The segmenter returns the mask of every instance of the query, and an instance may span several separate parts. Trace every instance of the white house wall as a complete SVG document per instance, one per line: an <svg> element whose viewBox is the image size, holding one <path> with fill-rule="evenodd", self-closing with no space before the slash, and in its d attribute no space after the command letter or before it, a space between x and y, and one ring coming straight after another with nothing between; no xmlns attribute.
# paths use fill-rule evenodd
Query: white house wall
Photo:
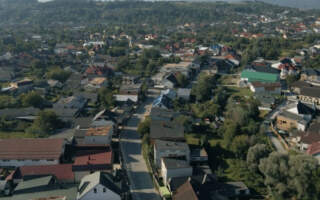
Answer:
<svg viewBox="0 0 320 200"><path fill-rule="evenodd" d="M91 190L81 198L77 199L80 200L121 200L121 197L117 194L107 188L106 188L106 192L103 192L103 188L105 188L103 185L99 184ZM97 192L95 194L94 192L94 188L96 188Z"/></svg>
<svg viewBox="0 0 320 200"><path fill-rule="evenodd" d="M138 95L121 95L117 94L116 96L115 94L116 101L123 102L125 102L129 100L129 99L134 102L138 102Z"/></svg>

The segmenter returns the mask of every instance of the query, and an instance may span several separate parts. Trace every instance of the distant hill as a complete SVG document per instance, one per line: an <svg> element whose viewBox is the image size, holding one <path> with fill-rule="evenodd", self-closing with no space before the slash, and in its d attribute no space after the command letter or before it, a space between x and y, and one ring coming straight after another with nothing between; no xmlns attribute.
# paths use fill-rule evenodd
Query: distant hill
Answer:
<svg viewBox="0 0 320 200"><path fill-rule="evenodd" d="M251 1L257 1L264 2L281 6L297 8L302 9L320 9L320 0L143 0L146 1L184 1L201 2L199 1L206 2L215 2L219 1L224 2L232 2ZM113 0L96 0L99 1L115 1ZM40 1L53 1L51 0L37 0Z"/></svg>
<svg viewBox="0 0 320 200"><path fill-rule="evenodd" d="M320 0L258 0L264 2L278 5L283 6L298 8L303 9L320 9Z"/></svg>

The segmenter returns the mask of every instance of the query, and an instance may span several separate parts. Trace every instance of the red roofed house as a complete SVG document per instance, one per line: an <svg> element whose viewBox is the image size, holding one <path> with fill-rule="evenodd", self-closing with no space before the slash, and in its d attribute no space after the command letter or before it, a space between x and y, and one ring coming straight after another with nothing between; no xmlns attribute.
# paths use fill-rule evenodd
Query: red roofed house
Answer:
<svg viewBox="0 0 320 200"><path fill-rule="evenodd" d="M113 153L111 149L110 151L106 152L99 153L87 155L79 156L75 158L75 161L72 167L72 171L74 172L76 182L80 182L83 177L94 172L99 171L111 172L113 169Z"/></svg>
<svg viewBox="0 0 320 200"><path fill-rule="evenodd" d="M65 139L4 139L0 141L0 167L15 167L37 165L55 165L60 163L60 158L63 156L65 147Z"/></svg>
<svg viewBox="0 0 320 200"><path fill-rule="evenodd" d="M308 148L306 152L309 155L311 155L317 159L320 164L320 142L318 141L319 142L312 143Z"/></svg>
<svg viewBox="0 0 320 200"><path fill-rule="evenodd" d="M72 164L60 164L58 165L48 165L28 166L23 166L16 169L7 179L13 180L14 184L19 182L23 179L44 175L53 175L59 183L72 183L75 181L74 176L74 174L72 170Z"/></svg>

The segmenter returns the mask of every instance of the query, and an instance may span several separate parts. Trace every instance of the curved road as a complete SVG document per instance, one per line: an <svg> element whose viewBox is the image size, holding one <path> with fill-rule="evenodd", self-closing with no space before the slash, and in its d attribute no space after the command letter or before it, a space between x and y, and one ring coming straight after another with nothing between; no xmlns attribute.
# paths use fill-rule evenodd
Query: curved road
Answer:
<svg viewBox="0 0 320 200"><path fill-rule="evenodd" d="M159 200L161 199L159 195L154 186L144 159L142 155L142 148L140 136L137 130L138 123L143 120L145 115L151 108L152 98L148 98L147 102L146 102L139 106L135 114L128 120L127 124L123 128L121 133L120 146L122 152L124 164L130 181L130 187L132 194L133 200Z"/></svg>

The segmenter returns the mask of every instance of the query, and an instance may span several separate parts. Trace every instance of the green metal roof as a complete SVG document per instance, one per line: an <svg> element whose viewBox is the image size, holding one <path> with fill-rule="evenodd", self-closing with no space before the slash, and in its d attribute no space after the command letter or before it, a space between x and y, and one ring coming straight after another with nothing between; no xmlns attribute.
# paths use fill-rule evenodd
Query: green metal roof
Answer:
<svg viewBox="0 0 320 200"><path fill-rule="evenodd" d="M248 70L243 70L241 74L241 78L247 78L249 82L259 81L260 82L275 82L279 81L279 74L275 74L269 73L259 72Z"/></svg>

